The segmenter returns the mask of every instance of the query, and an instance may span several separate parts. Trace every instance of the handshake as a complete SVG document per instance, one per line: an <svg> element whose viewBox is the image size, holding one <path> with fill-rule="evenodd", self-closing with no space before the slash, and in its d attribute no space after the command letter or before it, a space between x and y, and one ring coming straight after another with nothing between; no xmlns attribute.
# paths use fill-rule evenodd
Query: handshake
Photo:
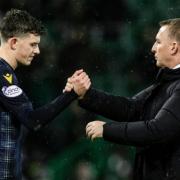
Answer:
<svg viewBox="0 0 180 180"><path fill-rule="evenodd" d="M87 91L88 91L91 85L91 82L87 74L81 69L82 70L77 70L72 76L68 78L66 85L63 91L64 92L69 92L73 90L75 91L75 92L79 97L79 99L82 99ZM88 137L92 140L96 139L97 138L102 138L103 136L103 126L105 123L105 122L97 120L95 121L89 122L86 126L86 133L87 137Z"/></svg>
<svg viewBox="0 0 180 180"><path fill-rule="evenodd" d="M87 74L86 74L82 69L80 70L75 71L75 72L72 76L67 79L67 82L65 87L63 91L64 92L69 92L73 90L74 90L77 95L78 95L81 100L85 94L90 87L91 86L91 82Z"/></svg>

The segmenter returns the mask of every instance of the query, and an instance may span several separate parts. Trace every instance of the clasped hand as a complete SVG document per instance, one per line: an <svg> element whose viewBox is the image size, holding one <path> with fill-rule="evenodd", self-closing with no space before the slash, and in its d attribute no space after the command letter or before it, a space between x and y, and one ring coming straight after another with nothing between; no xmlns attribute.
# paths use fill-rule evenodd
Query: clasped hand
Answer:
<svg viewBox="0 0 180 180"><path fill-rule="evenodd" d="M77 70L72 76L67 79L67 82L65 87L63 91L64 92L69 92L73 90L75 91L75 92L79 97L81 99L83 98L85 94L89 89L91 85L91 82L89 76L81 69L82 70ZM93 121L89 123L88 123L86 127L86 135L92 140L96 139L94 138L99 138L103 137L103 125L106 123L102 121Z"/></svg>
<svg viewBox="0 0 180 180"><path fill-rule="evenodd" d="M72 90L76 91L74 92L80 97L78 98L83 98L83 97L87 91L90 87L91 86L91 82L89 77L82 69L80 70L75 71L75 72L72 76L67 79L67 82L65 87L63 91L64 92L70 92Z"/></svg>

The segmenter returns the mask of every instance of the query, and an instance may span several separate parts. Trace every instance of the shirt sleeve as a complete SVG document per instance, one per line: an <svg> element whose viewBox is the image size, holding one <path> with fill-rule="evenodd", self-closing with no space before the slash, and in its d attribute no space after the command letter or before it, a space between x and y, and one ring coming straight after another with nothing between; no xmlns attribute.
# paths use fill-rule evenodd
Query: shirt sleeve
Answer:
<svg viewBox="0 0 180 180"><path fill-rule="evenodd" d="M180 105L180 90L174 92L172 96L167 100L163 106L159 111L155 117L155 118L148 121L126 122L122 122L116 123L118 122L109 123L105 124L104 127L103 135L104 139L114 142L122 144L125 144L137 146L151 145L151 144L163 142L167 142L171 140L180 136L180 113L179 109Z"/></svg>
<svg viewBox="0 0 180 180"><path fill-rule="evenodd" d="M17 80L16 81L16 77L13 73L9 72L4 72L0 74L0 101L2 109L1 111L5 111L9 112L19 121L24 124L27 128L36 130L37 129L46 124L53 119L70 104L73 100L77 98L77 95L73 92L67 93L63 93L60 95L53 101L37 109L33 109L32 103L31 103L26 95L20 87Z"/></svg>

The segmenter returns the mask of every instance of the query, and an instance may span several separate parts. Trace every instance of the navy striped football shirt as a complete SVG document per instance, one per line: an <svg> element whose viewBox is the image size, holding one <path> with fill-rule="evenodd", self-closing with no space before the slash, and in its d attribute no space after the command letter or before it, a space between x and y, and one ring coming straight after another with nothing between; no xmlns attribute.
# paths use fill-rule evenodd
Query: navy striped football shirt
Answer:
<svg viewBox="0 0 180 180"><path fill-rule="evenodd" d="M26 95L22 89L19 85L18 80L13 69L11 67L6 61L0 58L0 180L20 180L22 175L21 168L22 168L21 163L21 152L23 140L25 136L28 129L36 130L50 121L56 116L74 100L78 96L74 92L68 93L64 93L59 96L52 102L44 106L37 109L33 109L32 103L31 103Z"/></svg>

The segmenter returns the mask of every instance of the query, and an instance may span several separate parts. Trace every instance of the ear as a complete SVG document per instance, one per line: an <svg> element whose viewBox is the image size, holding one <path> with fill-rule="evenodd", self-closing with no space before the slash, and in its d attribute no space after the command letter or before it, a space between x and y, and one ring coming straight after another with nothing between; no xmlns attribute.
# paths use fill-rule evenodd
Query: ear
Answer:
<svg viewBox="0 0 180 180"><path fill-rule="evenodd" d="M177 42L173 42L171 46L171 55L175 55L178 51L178 43Z"/></svg>
<svg viewBox="0 0 180 180"><path fill-rule="evenodd" d="M9 39L8 42L10 46L10 47L12 50L16 50L18 40L16 39L18 38L13 37Z"/></svg>

